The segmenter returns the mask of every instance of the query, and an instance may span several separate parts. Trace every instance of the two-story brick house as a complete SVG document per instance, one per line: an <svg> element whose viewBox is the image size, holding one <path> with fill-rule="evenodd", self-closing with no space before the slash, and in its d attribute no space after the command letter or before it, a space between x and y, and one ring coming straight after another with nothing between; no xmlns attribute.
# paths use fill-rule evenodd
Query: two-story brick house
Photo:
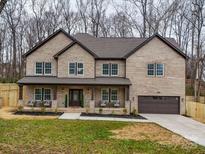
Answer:
<svg viewBox="0 0 205 154"><path fill-rule="evenodd" d="M164 38L157 33L149 38L97 38L87 34L80 33L73 36L68 35L64 30L60 29L43 41L39 43L23 55L26 60L26 76L18 81L20 89L19 98L26 104L30 104L37 106L41 103L52 107L67 108L73 107L86 108L120 108L118 109L129 108L129 113L134 109L141 113L168 113L183 114L185 109L185 66L186 56L179 48L174 39L170 38Z"/></svg>

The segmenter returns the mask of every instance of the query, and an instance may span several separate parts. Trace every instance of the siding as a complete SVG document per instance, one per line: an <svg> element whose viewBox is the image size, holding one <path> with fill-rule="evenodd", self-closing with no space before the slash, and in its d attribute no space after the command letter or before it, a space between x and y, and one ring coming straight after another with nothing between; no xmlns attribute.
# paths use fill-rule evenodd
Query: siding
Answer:
<svg viewBox="0 0 205 154"><path fill-rule="evenodd" d="M118 64L118 77L125 77L125 61L123 60L96 60L96 75L97 77L102 76L102 64L105 64L114 63Z"/></svg>
<svg viewBox="0 0 205 154"><path fill-rule="evenodd" d="M127 58L126 65L126 77L130 79L132 86L130 86L130 99L132 103L132 108L138 109L138 96L142 95L146 95L146 96L150 95L167 96L181 96L180 105L180 112L182 115L185 111L185 59L174 51L169 47L157 38L155 38L129 57ZM147 77L147 63L163 63L165 68L165 75L162 77Z"/></svg>
<svg viewBox="0 0 205 154"><path fill-rule="evenodd" d="M50 40L27 57L26 62L26 75L29 76L35 75L35 63L38 62L51 62L52 64L52 75L55 76L57 75L57 63L53 56L71 42L71 41L65 34L61 33L59 33L59 34Z"/></svg>
<svg viewBox="0 0 205 154"><path fill-rule="evenodd" d="M58 77L75 77L90 78L94 78L94 72L95 60L93 56L85 50L78 45L76 44L70 48L58 57ZM82 76L77 76L69 75L68 68L69 61L70 62L83 62L84 64L84 75Z"/></svg>

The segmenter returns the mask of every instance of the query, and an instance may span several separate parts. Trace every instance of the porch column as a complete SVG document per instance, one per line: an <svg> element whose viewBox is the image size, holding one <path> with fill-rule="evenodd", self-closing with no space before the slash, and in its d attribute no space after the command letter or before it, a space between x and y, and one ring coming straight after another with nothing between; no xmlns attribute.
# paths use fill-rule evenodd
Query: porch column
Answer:
<svg viewBox="0 0 205 154"><path fill-rule="evenodd" d="M17 85L19 86L19 98L18 102L20 106L23 106L23 85L21 84Z"/></svg>
<svg viewBox="0 0 205 154"><path fill-rule="evenodd" d="M125 101L128 101L129 99L129 86L126 86L125 89Z"/></svg>
<svg viewBox="0 0 205 154"><path fill-rule="evenodd" d="M131 103L129 99L129 86L126 86L125 89L125 107L127 110L127 114L130 114L131 110Z"/></svg>
<svg viewBox="0 0 205 154"><path fill-rule="evenodd" d="M51 107L53 108L57 108L57 86L55 86L53 90L53 98Z"/></svg>
<svg viewBox="0 0 205 154"><path fill-rule="evenodd" d="M95 111L95 95L94 97L95 93L95 87L92 87L91 94L91 99L89 103L90 111L92 113L96 112Z"/></svg>

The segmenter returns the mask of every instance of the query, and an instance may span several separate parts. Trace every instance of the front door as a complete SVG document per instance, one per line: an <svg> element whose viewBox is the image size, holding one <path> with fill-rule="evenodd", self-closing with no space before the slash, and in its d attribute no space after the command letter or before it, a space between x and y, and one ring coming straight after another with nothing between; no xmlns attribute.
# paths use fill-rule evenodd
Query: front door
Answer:
<svg viewBox="0 0 205 154"><path fill-rule="evenodd" d="M69 92L69 106L82 106L82 103L83 99L82 101L83 94L83 90L81 89L70 89Z"/></svg>

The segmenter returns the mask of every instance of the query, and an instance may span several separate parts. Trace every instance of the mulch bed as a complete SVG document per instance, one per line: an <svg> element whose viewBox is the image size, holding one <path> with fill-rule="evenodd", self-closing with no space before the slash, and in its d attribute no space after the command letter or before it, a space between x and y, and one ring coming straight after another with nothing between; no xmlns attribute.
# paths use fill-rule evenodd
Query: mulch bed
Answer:
<svg viewBox="0 0 205 154"><path fill-rule="evenodd" d="M119 118L134 119L140 119L145 120L147 119L139 115L121 115L107 114L102 114L92 113L88 113L82 112L80 116L84 116L97 117L104 117Z"/></svg>
<svg viewBox="0 0 205 154"><path fill-rule="evenodd" d="M33 111L17 111L13 114L18 115L27 115L42 116L59 116L63 114L63 112L47 112Z"/></svg>

